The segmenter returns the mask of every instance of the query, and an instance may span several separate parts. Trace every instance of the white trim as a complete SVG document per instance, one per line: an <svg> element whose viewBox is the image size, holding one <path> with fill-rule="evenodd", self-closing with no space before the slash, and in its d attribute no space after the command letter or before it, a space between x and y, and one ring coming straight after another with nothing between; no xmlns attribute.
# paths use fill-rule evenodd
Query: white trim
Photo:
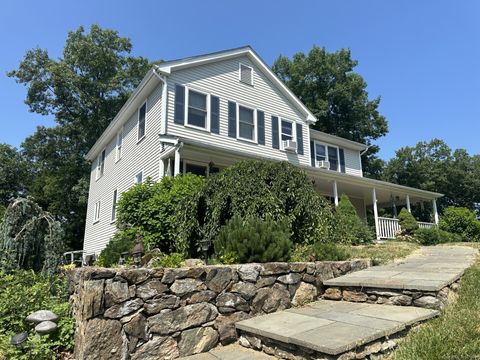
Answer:
<svg viewBox="0 0 480 360"><path fill-rule="evenodd" d="M137 108L137 144L141 142L146 136L147 131L147 100L144 100L146 101L142 103L142 105ZM145 110L144 129L144 133L142 137L139 137L140 131L140 109L144 106L145 106Z"/></svg>
<svg viewBox="0 0 480 360"><path fill-rule="evenodd" d="M99 154L97 157L96 174L96 179L94 180L98 181L101 177L102 178L105 172L106 154L106 148L104 148ZM103 157L103 161L102 159ZM103 166L103 170L102 168Z"/></svg>
<svg viewBox="0 0 480 360"><path fill-rule="evenodd" d="M121 130L117 132L116 138L115 151L115 163L116 163L122 158L124 146L124 136L123 134L124 130L124 126L122 126ZM119 149L119 140L121 137L121 144Z"/></svg>
<svg viewBox="0 0 480 360"><path fill-rule="evenodd" d="M239 62L239 82L253 87L254 85L254 71L253 67L250 66L241 62ZM242 82L241 73L241 67L243 66L250 69L251 73L251 83L247 83L243 81Z"/></svg>
<svg viewBox="0 0 480 360"><path fill-rule="evenodd" d="M408 193L406 196L406 207L409 213L410 212L411 214L411 210L410 197Z"/></svg>
<svg viewBox="0 0 480 360"><path fill-rule="evenodd" d="M288 122L292 124L292 139L290 139L296 142L297 142L296 125L296 121L288 119L288 118L276 115L272 116L277 116L279 120L279 141L280 147L279 145L280 150L285 151L283 144L282 133L282 121L284 121ZM298 143L297 148L296 152L298 149Z"/></svg>
<svg viewBox="0 0 480 360"><path fill-rule="evenodd" d="M139 184L143 184L144 182L144 173L143 168L142 170L136 173L134 177L134 185ZM138 180L138 175L140 175L140 173L142 177L142 181L140 182L136 181Z"/></svg>
<svg viewBox="0 0 480 360"><path fill-rule="evenodd" d="M184 126L186 127L193 128L199 130L210 132L211 114L210 105L211 99L211 95L209 92L202 90L198 90L197 88L189 86L184 86L185 92L185 101L184 108L185 106L184 115ZM192 91L206 96L206 112L205 127L202 127L191 124L188 123L189 99L189 92Z"/></svg>
<svg viewBox="0 0 480 360"><path fill-rule="evenodd" d="M334 135L330 134L310 128L309 131L311 141L312 140L318 140L322 142L332 143L333 144L352 150L365 151L369 146L361 143L350 140Z"/></svg>
<svg viewBox="0 0 480 360"><path fill-rule="evenodd" d="M112 199L111 216L111 223L115 223L117 218L117 212L116 205L118 204L119 196L118 188L115 188L113 191L114 198L112 195ZM115 216L112 218L113 213L115 213ZM115 202L113 201L114 199L115 197Z"/></svg>
<svg viewBox="0 0 480 360"><path fill-rule="evenodd" d="M334 201L335 207L338 207L339 202L338 193L337 181L335 179L333 182L333 189Z"/></svg>
<svg viewBox="0 0 480 360"><path fill-rule="evenodd" d="M101 200L97 200L94 205L94 209L93 224L98 223L100 220L101 204Z"/></svg>
<svg viewBox="0 0 480 360"><path fill-rule="evenodd" d="M236 105L236 114L237 112L236 121L236 138L240 140L249 142L257 144L258 142L258 135L257 114L257 108L253 106L247 105L243 103L239 103L237 100ZM254 123L253 125L254 127L253 132L254 138L252 139L244 138L240 136L240 107L242 107L253 111L253 119Z"/></svg>
<svg viewBox="0 0 480 360"><path fill-rule="evenodd" d="M376 190L375 188L372 188L372 199L373 209L374 215L375 225L376 237L378 241L380 238L379 220L377 203Z"/></svg>
<svg viewBox="0 0 480 360"><path fill-rule="evenodd" d="M439 223L439 217L437 207L436 199L433 199L432 202L433 209L434 221L437 226Z"/></svg>
<svg viewBox="0 0 480 360"><path fill-rule="evenodd" d="M174 176L178 175L180 172L180 165L181 157L180 150L181 146L179 146L175 148L174 166Z"/></svg>

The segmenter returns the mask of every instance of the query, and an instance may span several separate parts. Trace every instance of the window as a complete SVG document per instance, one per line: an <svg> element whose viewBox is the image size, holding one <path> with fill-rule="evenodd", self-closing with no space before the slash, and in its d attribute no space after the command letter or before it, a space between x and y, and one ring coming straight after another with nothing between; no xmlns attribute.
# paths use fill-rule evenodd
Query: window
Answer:
<svg viewBox="0 0 480 360"><path fill-rule="evenodd" d="M207 172L207 166L199 165L190 163L186 162L188 163L185 163L185 169L184 173L189 173L202 176L206 176Z"/></svg>
<svg viewBox="0 0 480 360"><path fill-rule="evenodd" d="M117 189L115 189L113 193L112 209L111 218L112 222L116 220L116 215L117 197Z"/></svg>
<svg viewBox="0 0 480 360"><path fill-rule="evenodd" d="M329 161L329 169L335 171L339 171L339 151L338 147L329 145L328 146L320 143L315 143L315 157L316 161Z"/></svg>
<svg viewBox="0 0 480 360"><path fill-rule="evenodd" d="M207 129L207 117L208 113L207 104L207 95L193 90L188 90L188 99L187 124L193 126L202 128Z"/></svg>
<svg viewBox="0 0 480 360"><path fill-rule="evenodd" d="M316 143L315 146L316 161L325 161L326 159L326 149L325 145L320 144Z"/></svg>
<svg viewBox="0 0 480 360"><path fill-rule="evenodd" d="M292 140L294 139L293 134L293 123L290 121L282 119L281 122L281 140Z"/></svg>
<svg viewBox="0 0 480 360"><path fill-rule="evenodd" d="M141 184L143 181L143 171L139 172L135 177L135 184Z"/></svg>
<svg viewBox="0 0 480 360"><path fill-rule="evenodd" d="M94 217L93 222L95 223L99 221L100 217L100 201L97 201L95 204L94 213Z"/></svg>
<svg viewBox="0 0 480 360"><path fill-rule="evenodd" d="M239 81L249 85L253 85L253 69L249 66L243 64L239 64Z"/></svg>
<svg viewBox="0 0 480 360"><path fill-rule="evenodd" d="M238 106L238 132L237 136L241 139L253 141L256 141L255 136L255 110L242 106Z"/></svg>
<svg viewBox="0 0 480 360"><path fill-rule="evenodd" d="M139 141L144 138L146 130L146 102L139 108L138 113L138 138L137 136L138 141Z"/></svg>
<svg viewBox="0 0 480 360"><path fill-rule="evenodd" d="M96 178L97 180L102 177L104 173L105 165L106 149L104 149L101 154L97 157L97 161Z"/></svg>
<svg viewBox="0 0 480 360"><path fill-rule="evenodd" d="M123 129L117 133L116 142L116 151L115 160L116 162L120 160L122 155L123 136Z"/></svg>
<svg viewBox="0 0 480 360"><path fill-rule="evenodd" d="M338 152L338 148L336 147L328 146L328 158L330 165L330 170L338 171L338 167L339 163L338 158L339 160Z"/></svg>

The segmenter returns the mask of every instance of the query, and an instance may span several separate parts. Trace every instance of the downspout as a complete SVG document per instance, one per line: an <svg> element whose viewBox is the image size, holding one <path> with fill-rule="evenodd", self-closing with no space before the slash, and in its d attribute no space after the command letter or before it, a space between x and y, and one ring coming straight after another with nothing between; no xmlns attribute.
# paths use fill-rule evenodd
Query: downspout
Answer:
<svg viewBox="0 0 480 360"><path fill-rule="evenodd" d="M367 146L366 149L361 152L360 151L360 156L362 156L369 150L370 146Z"/></svg>
<svg viewBox="0 0 480 360"><path fill-rule="evenodd" d="M160 134L162 135L166 134L167 124L167 110L168 98L167 100L168 88L167 77L158 73L157 74L158 65L155 65L153 69L153 73L158 77L163 84L162 93L162 113Z"/></svg>

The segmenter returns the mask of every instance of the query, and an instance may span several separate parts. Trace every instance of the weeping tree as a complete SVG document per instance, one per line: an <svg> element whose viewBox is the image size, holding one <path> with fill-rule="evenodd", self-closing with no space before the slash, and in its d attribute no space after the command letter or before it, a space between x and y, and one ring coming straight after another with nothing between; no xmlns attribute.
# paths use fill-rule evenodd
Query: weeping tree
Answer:
<svg viewBox="0 0 480 360"><path fill-rule="evenodd" d="M64 250L63 235L62 229L59 222L55 220L51 214L45 211L30 198L18 198L9 204L4 214L2 222L0 224L0 265L4 270L25 269L31 269L35 271L40 271L49 274L56 272L61 262L62 256Z"/></svg>

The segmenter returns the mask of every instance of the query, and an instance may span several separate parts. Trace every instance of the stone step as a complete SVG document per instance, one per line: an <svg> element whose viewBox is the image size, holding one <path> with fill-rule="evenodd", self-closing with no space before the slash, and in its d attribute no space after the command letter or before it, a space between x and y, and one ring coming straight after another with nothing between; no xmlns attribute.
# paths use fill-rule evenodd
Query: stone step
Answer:
<svg viewBox="0 0 480 360"><path fill-rule="evenodd" d="M180 358L177 360L275 360L275 358L271 356L252 350L242 347L237 344L233 344L231 345L218 347L207 352Z"/></svg>
<svg viewBox="0 0 480 360"><path fill-rule="evenodd" d="M384 351L394 346L394 342L386 338L404 332L413 325L439 315L439 311L413 307L401 307L397 306L322 300L301 308L295 308L249 319L236 323L236 327L240 334L240 344L260 350L279 357L285 357L285 353L312 359L324 356L332 356L336 357L347 352L353 351L357 353L357 358L361 358L362 354Z"/></svg>

